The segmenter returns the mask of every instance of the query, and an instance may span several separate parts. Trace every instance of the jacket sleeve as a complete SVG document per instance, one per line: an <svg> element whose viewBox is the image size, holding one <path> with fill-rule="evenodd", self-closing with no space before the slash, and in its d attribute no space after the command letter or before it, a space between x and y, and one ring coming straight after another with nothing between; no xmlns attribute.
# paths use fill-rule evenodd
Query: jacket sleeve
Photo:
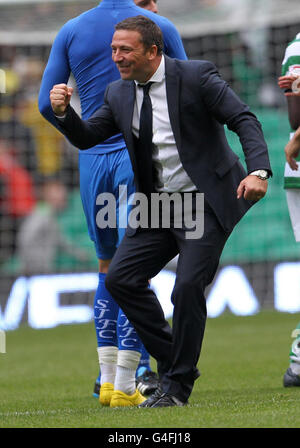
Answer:
<svg viewBox="0 0 300 448"><path fill-rule="evenodd" d="M56 118L57 127L68 139L74 146L82 150L90 148L116 134L120 133L120 131L116 124L112 113L108 104L104 103L101 108L96 111L88 120L82 120L70 105L68 106L66 116L62 119Z"/></svg>
<svg viewBox="0 0 300 448"><path fill-rule="evenodd" d="M263 133L261 124L255 115L250 110L248 106L244 103L221 77L218 72L214 64L207 62L202 69L200 77L201 81L200 87L201 95L207 107L213 116L222 124L227 125L228 129L234 132L238 135L245 157L248 173L258 169L267 169L272 175L269 158L267 145Z"/></svg>

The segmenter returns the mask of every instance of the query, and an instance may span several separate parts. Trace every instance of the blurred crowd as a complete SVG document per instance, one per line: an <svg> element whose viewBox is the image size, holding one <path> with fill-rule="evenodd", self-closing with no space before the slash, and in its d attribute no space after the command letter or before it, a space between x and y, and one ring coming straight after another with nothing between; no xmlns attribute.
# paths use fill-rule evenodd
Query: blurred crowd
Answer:
<svg viewBox="0 0 300 448"><path fill-rule="evenodd" d="M26 218L35 212L41 202L47 202L47 196L43 197L43 190L47 184L55 182L66 190L66 195L71 191L78 188L77 161L77 152L66 141L61 134L40 115L37 105L38 94L41 78L45 65L46 55L30 55L20 52L20 48L12 46L1 46L0 51L1 68L5 75L4 82L5 92L0 94L0 267L8 261L19 249L17 245L19 241L18 236ZM63 208L55 210L58 214Z"/></svg>

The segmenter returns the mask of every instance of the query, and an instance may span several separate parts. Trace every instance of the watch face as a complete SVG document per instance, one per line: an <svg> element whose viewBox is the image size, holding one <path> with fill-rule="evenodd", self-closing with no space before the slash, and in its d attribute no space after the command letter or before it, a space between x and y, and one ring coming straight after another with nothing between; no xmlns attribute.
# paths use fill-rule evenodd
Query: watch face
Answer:
<svg viewBox="0 0 300 448"><path fill-rule="evenodd" d="M258 177L263 180L265 180L269 178L269 174L267 170L261 169L263 170L258 170L254 171L250 174L255 175Z"/></svg>
<svg viewBox="0 0 300 448"><path fill-rule="evenodd" d="M264 170L259 170L259 174L258 172L259 177L264 178L262 179L267 179L268 177L268 172Z"/></svg>

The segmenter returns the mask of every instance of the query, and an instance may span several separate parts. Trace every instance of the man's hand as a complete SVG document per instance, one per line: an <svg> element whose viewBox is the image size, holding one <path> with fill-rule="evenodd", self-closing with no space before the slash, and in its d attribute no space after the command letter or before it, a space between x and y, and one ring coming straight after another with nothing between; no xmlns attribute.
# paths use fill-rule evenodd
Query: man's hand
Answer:
<svg viewBox="0 0 300 448"><path fill-rule="evenodd" d="M286 90L291 90L293 91L285 92L285 96L300 96L300 81L296 81L300 78L296 75L286 75L278 78L278 85L281 89Z"/></svg>
<svg viewBox="0 0 300 448"><path fill-rule="evenodd" d="M55 115L59 116L63 116L65 113L66 109L70 102L73 91L73 88L69 87L65 84L57 84L59 85L54 85L51 91L50 92L50 99L52 108Z"/></svg>
<svg viewBox="0 0 300 448"><path fill-rule="evenodd" d="M268 185L268 181L261 179L255 175L249 175L241 181L237 190L237 198L239 199L242 197L247 200L253 201L257 201L264 197L267 191Z"/></svg>
<svg viewBox="0 0 300 448"><path fill-rule="evenodd" d="M285 148L285 153L286 159L291 169L295 171L298 170L298 164L295 159L299 154L300 150L300 126L296 131L293 137L288 143Z"/></svg>

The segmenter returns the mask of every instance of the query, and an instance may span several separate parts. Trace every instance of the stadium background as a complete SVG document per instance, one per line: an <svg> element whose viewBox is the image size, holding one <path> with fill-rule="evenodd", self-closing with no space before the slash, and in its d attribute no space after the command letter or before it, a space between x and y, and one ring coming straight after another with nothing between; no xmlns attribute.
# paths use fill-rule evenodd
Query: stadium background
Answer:
<svg viewBox="0 0 300 448"><path fill-rule="evenodd" d="M41 77L55 35L64 22L100 2L86 0L50 1L0 0L0 312L0 329L13 329L24 323L39 327L90 319L93 300L93 277L83 276L87 273L97 274L97 265L92 244L88 237L78 189L77 153L39 114L36 101ZM269 148L274 176L270 182L267 197L254 207L238 225L227 243L215 281L208 293L214 292L215 303L219 300L237 314L256 312L260 308L294 312L300 312L300 289L299 244L294 241L283 188L284 148L289 136L289 128L285 98L277 86L277 82L286 45L300 30L300 6L298 0L171 0L158 0L160 13L173 21L180 32L189 58L211 60L216 64L223 77L250 106L260 119ZM25 277L20 267L16 242L19 226L26 215L30 213L36 202L41 178L58 175L68 191L68 204L58 218L61 231L75 246L87 254L85 262L62 251L58 252L50 277ZM64 318L44 318L51 300L56 300L51 310L62 308L67 312ZM156 284L157 290L163 294L170 289L173 277L160 276ZM235 135L228 131L228 139L236 152L241 155L241 148ZM46 304L47 285L56 283L55 290ZM214 310L209 309L211 316L220 314L226 308L221 305ZM167 268L169 273L174 272L177 263L175 259ZM5 166L7 154L13 159L13 165ZM56 285L62 278L65 286ZM250 303L253 297L257 303Z"/></svg>

